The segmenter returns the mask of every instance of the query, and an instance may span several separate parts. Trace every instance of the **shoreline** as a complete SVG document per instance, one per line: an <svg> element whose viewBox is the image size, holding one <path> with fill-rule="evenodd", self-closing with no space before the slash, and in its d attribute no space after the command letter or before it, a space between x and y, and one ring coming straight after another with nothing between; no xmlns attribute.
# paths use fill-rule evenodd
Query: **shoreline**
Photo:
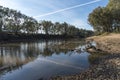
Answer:
<svg viewBox="0 0 120 80"><path fill-rule="evenodd" d="M120 34L108 34L110 35L95 36L87 38L86 40L94 40L97 44L96 48L108 53L107 55L103 55L103 56L96 57L97 59L94 65L93 63L88 70L84 71L77 75L61 76L52 77L50 80L105 80L103 79L108 80L119 80L120 78L120 54L119 45L118 45L120 42ZM98 53L93 53L90 55L95 55Z"/></svg>
<svg viewBox="0 0 120 80"><path fill-rule="evenodd" d="M8 43L21 42L30 42L42 40L44 41L51 40L63 40L76 39L83 39L86 37L74 36L70 35L72 36L69 35L53 35L39 34L30 34L22 33L18 34L8 33L0 33L0 44Z"/></svg>
<svg viewBox="0 0 120 80"><path fill-rule="evenodd" d="M119 54L119 56L117 55L108 55L100 58L99 57L100 62L99 60L96 64L91 65L91 66L88 70L84 71L77 75L62 76L59 76L53 77L49 80L105 80L103 79L108 80L119 80L120 79L120 75L119 66L118 64L117 67L113 61L114 58L114 60L119 58L120 56Z"/></svg>
<svg viewBox="0 0 120 80"><path fill-rule="evenodd" d="M116 34L112 33L110 34L97 36L89 37L85 40L91 40L95 41L97 45L96 48L97 48L103 51L107 52L111 54L119 54L120 52L120 48L119 50L120 46L120 34Z"/></svg>

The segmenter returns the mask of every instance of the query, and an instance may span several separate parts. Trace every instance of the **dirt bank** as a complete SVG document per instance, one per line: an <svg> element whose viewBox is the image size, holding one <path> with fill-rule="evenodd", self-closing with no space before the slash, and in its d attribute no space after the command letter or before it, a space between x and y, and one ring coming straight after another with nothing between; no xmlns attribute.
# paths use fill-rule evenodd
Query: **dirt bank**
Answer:
<svg viewBox="0 0 120 80"><path fill-rule="evenodd" d="M97 48L102 49L100 50L107 51L109 53L113 53L111 54L116 53L120 53L120 34L107 34L109 35L105 35L95 36L87 38L87 40L93 39L92 40L96 41L97 45Z"/></svg>

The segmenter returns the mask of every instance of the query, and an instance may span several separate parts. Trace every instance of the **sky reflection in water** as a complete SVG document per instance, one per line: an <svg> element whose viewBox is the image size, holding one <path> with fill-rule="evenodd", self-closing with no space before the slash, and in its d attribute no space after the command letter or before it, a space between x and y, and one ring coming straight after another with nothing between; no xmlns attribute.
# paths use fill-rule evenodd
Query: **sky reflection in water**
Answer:
<svg viewBox="0 0 120 80"><path fill-rule="evenodd" d="M50 78L52 76L64 75L77 74L84 70L88 68L90 64L88 59L89 53L85 52L77 52L72 50L76 50L74 49L81 47L84 43L81 41L38 41L40 42L23 43L19 43L5 44L1 45L0 50L0 68L8 67L5 69L0 71L0 80L46 80Z"/></svg>

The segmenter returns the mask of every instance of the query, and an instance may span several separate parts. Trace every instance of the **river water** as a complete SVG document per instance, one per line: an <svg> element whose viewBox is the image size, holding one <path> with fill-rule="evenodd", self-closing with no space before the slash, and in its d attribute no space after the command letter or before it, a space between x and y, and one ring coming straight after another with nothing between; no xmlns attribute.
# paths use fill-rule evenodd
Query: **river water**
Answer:
<svg viewBox="0 0 120 80"><path fill-rule="evenodd" d="M90 54L85 51L84 50L84 44L85 46L84 40L68 40L70 41L54 40L49 41L45 40L47 41L26 42L15 43L11 43L1 44L0 47L0 80L46 80L53 76L69 75L76 74L80 73L80 72L85 70L89 68L90 64L89 58L88 58Z"/></svg>

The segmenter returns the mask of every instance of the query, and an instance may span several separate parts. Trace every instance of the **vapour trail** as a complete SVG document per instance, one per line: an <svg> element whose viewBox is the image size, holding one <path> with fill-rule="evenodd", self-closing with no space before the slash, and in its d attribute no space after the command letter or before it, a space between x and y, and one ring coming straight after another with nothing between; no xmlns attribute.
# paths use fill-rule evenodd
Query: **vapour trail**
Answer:
<svg viewBox="0 0 120 80"><path fill-rule="evenodd" d="M92 1L82 4L77 5L70 7L62 9L55 11L44 14L36 16L33 17L35 18L43 17L54 14L65 11L76 8L81 7L87 5L89 5L100 1L102 0L95 0L93 1Z"/></svg>
<svg viewBox="0 0 120 80"><path fill-rule="evenodd" d="M69 64L63 63L62 63L48 59L40 58L38 60L44 61L52 63L59 65L65 66L68 67L75 69L83 70L82 69L81 67L77 67Z"/></svg>

